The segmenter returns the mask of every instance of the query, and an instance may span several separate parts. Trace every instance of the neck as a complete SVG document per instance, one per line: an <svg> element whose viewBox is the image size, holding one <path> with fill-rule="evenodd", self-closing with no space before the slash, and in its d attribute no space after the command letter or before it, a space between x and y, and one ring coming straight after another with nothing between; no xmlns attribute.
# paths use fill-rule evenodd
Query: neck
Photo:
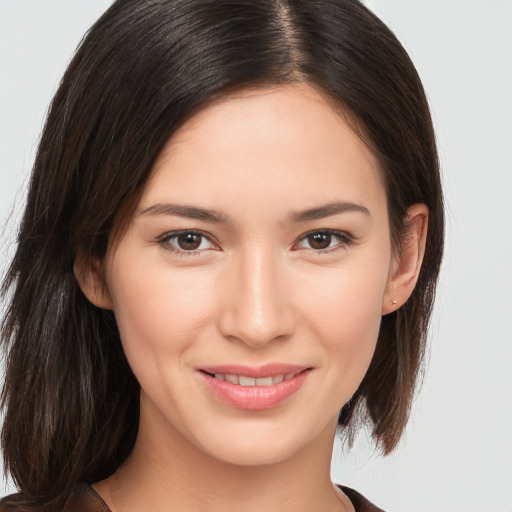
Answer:
<svg viewBox="0 0 512 512"><path fill-rule="evenodd" d="M108 479L93 486L101 494L113 512L161 512L206 510L217 512L243 507L244 512L266 511L293 512L316 510L333 511L351 510L349 502L343 494L333 488L330 478L330 462L336 424L330 426L310 443L287 459L259 465L247 465L233 464L208 455L173 428L162 418L157 422L146 405L142 405L139 432L133 452L117 472Z"/></svg>

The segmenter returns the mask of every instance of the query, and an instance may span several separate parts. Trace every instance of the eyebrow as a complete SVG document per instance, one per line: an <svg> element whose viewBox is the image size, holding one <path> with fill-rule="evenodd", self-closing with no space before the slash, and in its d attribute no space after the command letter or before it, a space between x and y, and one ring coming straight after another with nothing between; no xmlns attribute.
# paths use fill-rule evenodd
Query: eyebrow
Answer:
<svg viewBox="0 0 512 512"><path fill-rule="evenodd" d="M180 205L172 203L157 203L140 211L137 215L170 215L193 219L213 223L228 223L228 216L216 210L202 208L190 205ZM350 202L336 202L318 207L291 213L290 217L293 222L302 222L319 219L338 214L349 212L359 212L367 215L371 215L369 210L365 206Z"/></svg>
<svg viewBox="0 0 512 512"><path fill-rule="evenodd" d="M320 219L330 216L347 212L359 212L371 216L370 211L365 206L350 202L334 202L323 206L292 213L291 217L294 222L301 222Z"/></svg>
<svg viewBox="0 0 512 512"><path fill-rule="evenodd" d="M201 208L189 205L181 205L169 203L159 203L148 207L139 212L138 215L170 215L193 219L214 223L227 223L227 216L224 214L215 210Z"/></svg>

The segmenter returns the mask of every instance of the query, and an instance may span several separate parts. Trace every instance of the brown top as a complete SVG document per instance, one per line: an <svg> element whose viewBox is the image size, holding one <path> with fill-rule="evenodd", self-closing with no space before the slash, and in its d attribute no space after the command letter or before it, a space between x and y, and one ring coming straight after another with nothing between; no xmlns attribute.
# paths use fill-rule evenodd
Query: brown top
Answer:
<svg viewBox="0 0 512 512"><path fill-rule="evenodd" d="M62 512L112 512L100 496L90 485L81 482L76 488L66 503Z"/></svg>
<svg viewBox="0 0 512 512"><path fill-rule="evenodd" d="M61 512L112 512L103 500L90 485L83 483L79 483L75 488L73 492L67 500ZM338 487L348 496L354 507L357 512L384 512L383 510L370 503L366 498L352 489L339 485ZM0 512L15 512L20 509L15 506L4 505L3 500L0 504Z"/></svg>

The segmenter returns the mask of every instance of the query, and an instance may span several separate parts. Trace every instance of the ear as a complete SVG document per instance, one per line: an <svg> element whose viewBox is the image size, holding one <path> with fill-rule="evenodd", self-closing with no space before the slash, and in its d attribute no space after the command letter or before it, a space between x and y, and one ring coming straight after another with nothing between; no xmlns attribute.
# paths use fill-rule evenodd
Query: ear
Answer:
<svg viewBox="0 0 512 512"><path fill-rule="evenodd" d="M74 263L74 273L76 278L83 293L92 304L103 309L112 309L113 303L104 278L103 266L100 259L90 256L85 256L82 251L78 251Z"/></svg>
<svg viewBox="0 0 512 512"><path fill-rule="evenodd" d="M423 260L428 226L428 208L423 204L415 204L408 208L405 221L406 225L406 232L400 248L400 252L394 259L384 297L382 309L383 316L396 310L406 302L413 291L417 282Z"/></svg>

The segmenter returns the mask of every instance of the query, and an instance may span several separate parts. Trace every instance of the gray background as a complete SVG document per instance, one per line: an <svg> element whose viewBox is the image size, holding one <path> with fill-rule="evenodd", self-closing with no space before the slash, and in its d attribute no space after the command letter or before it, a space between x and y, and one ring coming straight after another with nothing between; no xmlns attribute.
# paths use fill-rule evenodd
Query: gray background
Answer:
<svg viewBox="0 0 512 512"><path fill-rule="evenodd" d="M355 486L384 508L394 512L512 512L512 67L512 0L369 0L365 2L391 27L408 50L424 82L429 97L438 137L447 205L446 254L430 340L428 367L405 436L397 451L387 458L380 457L367 441L367 435L362 431L352 452L343 455L338 443L333 457L333 480ZM0 225L8 224L2 235L0 266L4 266L12 250L12 234L23 206L25 186L47 106L66 65L84 32L111 2L106 0L0 0Z"/></svg>

